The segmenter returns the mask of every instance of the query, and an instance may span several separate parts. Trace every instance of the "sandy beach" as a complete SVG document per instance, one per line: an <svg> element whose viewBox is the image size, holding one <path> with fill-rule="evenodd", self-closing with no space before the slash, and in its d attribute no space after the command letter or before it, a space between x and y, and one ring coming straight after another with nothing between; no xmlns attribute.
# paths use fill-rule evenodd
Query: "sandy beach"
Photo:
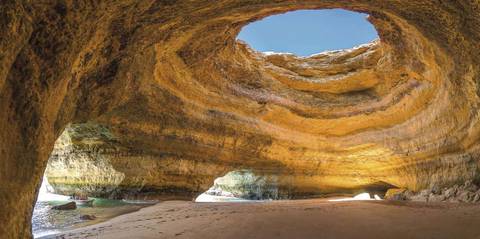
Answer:
<svg viewBox="0 0 480 239"><path fill-rule="evenodd" d="M324 239L363 238L384 238L393 239L400 238L437 239L458 238L467 239L480 238L480 206L449 203L430 204L408 202L362 201L331 202L325 199L308 200L256 202L232 203L198 203L183 201L169 201L160 203L129 214L122 215L105 222L43 238L104 238L109 239L134 238L223 239L258 238L320 238Z"/></svg>

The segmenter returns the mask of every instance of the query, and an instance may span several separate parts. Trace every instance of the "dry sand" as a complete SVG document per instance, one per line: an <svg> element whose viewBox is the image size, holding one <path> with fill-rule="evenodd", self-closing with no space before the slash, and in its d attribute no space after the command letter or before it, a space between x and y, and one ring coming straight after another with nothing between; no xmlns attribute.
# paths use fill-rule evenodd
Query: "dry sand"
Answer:
<svg viewBox="0 0 480 239"><path fill-rule="evenodd" d="M441 203L442 204L406 203L379 201L330 202L324 199L309 200L257 202L239 203L198 203L183 201L166 201L150 207L144 208L139 211L117 217L102 223L59 234L56 238L106 238L119 239L123 238L134 239L148 238L205 239L226 238L230 239L271 238L319 238L323 239L364 238L375 239L380 238L393 239L400 238L439 239L443 238L454 239L480 238L480 206L465 204Z"/></svg>

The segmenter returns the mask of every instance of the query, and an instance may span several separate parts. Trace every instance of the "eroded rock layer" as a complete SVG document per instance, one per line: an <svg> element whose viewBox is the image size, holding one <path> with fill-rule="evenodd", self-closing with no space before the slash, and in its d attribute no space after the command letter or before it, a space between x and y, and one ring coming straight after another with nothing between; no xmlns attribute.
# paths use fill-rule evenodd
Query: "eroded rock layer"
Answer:
<svg viewBox="0 0 480 239"><path fill-rule="evenodd" d="M192 199L205 188L209 188L214 178L224 172L227 168L219 163L207 162L196 162L194 156L202 152L192 152L191 158L185 153L181 159L161 140L149 148L141 147L137 142L119 137L111 132L113 128L91 123L85 124L76 124L68 127L57 140L45 173L55 193L67 195L82 194L98 197L122 199Z"/></svg>
<svg viewBox="0 0 480 239"><path fill-rule="evenodd" d="M425 202L449 202L478 203L480 200L480 190L477 184L471 180L467 180L464 184L460 185L456 184L450 187L441 188L437 186L419 191L420 192L413 192L409 190L405 189L389 189L386 194L386 199L398 201L407 200Z"/></svg>
<svg viewBox="0 0 480 239"><path fill-rule="evenodd" d="M251 1L156 1L152 0L92 1L48 0L36 1L7 0L0 3L0 149L2 156L0 163L0 233L3 238L30 238L30 217L41 179L56 140L68 124L92 121L111 129L118 142L111 153L102 153L93 168L114 173L94 183L126 185L153 181L155 188L175 188L167 194L174 196L208 189L216 178L231 170L250 169L256 173L276 175L290 185L295 195L346 191L383 183L415 191L437 185L443 187L478 177L479 137L480 3L476 0L455 1L353 0L338 1L322 0L288 1L277 0ZM243 25L267 16L292 10L331 8L337 7L368 13L380 36L379 42L351 50L300 58L290 55L263 55L234 40ZM81 153L97 144L73 137L83 161L94 155ZM141 179L128 181L129 175L138 175ZM123 161L116 169L115 160ZM166 170L148 171L149 167Z"/></svg>

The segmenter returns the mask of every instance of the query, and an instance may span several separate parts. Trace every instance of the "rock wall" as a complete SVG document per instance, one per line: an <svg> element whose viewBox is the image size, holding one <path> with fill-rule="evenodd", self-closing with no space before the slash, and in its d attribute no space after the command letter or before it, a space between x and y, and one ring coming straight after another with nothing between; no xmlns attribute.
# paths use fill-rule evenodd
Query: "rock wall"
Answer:
<svg viewBox="0 0 480 239"><path fill-rule="evenodd" d="M400 201L406 200L410 201L429 202L437 203L440 202L447 202L476 203L480 202L480 189L478 183L468 180L464 182L466 183L460 185L456 184L452 186L448 187L441 188L437 186L432 188L424 189L418 192L413 192L407 189L390 189L387 191L386 198L387 200Z"/></svg>
<svg viewBox="0 0 480 239"><path fill-rule="evenodd" d="M231 162L207 161L202 156L206 151L193 151L185 142L181 142L183 148L179 149L177 144L171 145L161 140L157 142L143 142L141 137L126 136L121 133L124 129L91 122L80 124L73 124L68 126L56 142L46 168L45 174L55 193L66 195L77 194L85 194L96 197L123 199L183 199L190 200L209 189L228 191L236 197L247 199L290 199L312 197L322 197L334 194L355 194L368 191L382 196L388 188L396 187L383 182L377 182L350 188L338 188L334 190L325 190L321 187L306 187L302 184L296 183L298 175L289 175L285 172L277 170L278 166L272 163L256 166L254 162L249 163L255 170L242 168L248 165L248 159L243 159L244 164L235 164ZM214 153L209 157L218 157Z"/></svg>
<svg viewBox="0 0 480 239"><path fill-rule="evenodd" d="M146 175L167 185L176 180L171 196L208 188L215 178L231 170L248 168L260 173L272 172L295 186L295 195L349 191L383 183L416 191L437 185L443 187L478 178L479 124L480 3L475 0L456 1L352 0L337 1L325 0L285 1L281 0L209 1L156 1L152 0L94 1L51 0L31 1L7 0L0 3L0 91L0 199L0 235L4 238L29 238L31 214L40 182L56 140L68 124L92 121L111 128L113 135L118 135L122 154L139 153L125 161L138 165L137 170L128 171L115 168L116 157L107 156L92 166L105 165L108 172L118 172L103 180L97 180L95 185L116 184L124 173L121 185L131 175L141 175L140 183ZM356 49L304 58L287 55L263 55L234 40L243 25L267 16L293 10L337 7L368 13L380 36L380 42ZM162 174L147 169L158 162L176 165L166 171L182 170L183 174ZM80 152L94 145L81 143ZM209 170L208 177L203 177L200 168Z"/></svg>
<svg viewBox="0 0 480 239"><path fill-rule="evenodd" d="M55 193L68 195L81 193L96 197L120 199L185 199L190 200L210 186L213 179L224 172L226 167L221 165L207 162L196 162L192 160L177 158L165 149L147 150L141 147L133 147L131 142L112 133L111 127L93 123L69 125L56 142L48 163L45 173Z"/></svg>

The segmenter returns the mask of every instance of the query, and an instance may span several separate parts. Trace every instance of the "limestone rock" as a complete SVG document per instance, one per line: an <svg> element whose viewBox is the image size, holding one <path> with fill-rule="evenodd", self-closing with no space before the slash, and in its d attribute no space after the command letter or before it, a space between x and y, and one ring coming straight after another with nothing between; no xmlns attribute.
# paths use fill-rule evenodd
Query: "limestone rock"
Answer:
<svg viewBox="0 0 480 239"><path fill-rule="evenodd" d="M1 238L29 238L32 208L50 155L65 128L86 123L106 127L112 135L85 134L71 143L73 151L63 148L58 167L89 172L73 159L93 167L91 175L52 173L49 178L56 182L57 190L81 189L100 192L103 186L110 195L155 196L191 198L212 186L215 179L235 170L252 170L256 175L278 177L277 186L292 195L313 195L364 191L379 182L417 192L435 185L443 188L479 178L480 139L480 1L385 0L305 1L272 0L252 1L157 1L153 0L95 1L30 1L10 0L0 3L0 201L4 206L0 211L0 229ZM241 28L250 22L275 14L297 9L342 8L366 13L381 37L378 41L354 49L324 53L305 58L285 54L268 55L254 51L235 39ZM451 191L447 200L457 200L458 193ZM102 179L99 172L111 173Z"/></svg>
<svg viewBox="0 0 480 239"><path fill-rule="evenodd" d="M428 198L428 202L441 202L445 201L447 197L445 195L441 195L435 194L431 193L433 194L430 194Z"/></svg>
<svg viewBox="0 0 480 239"><path fill-rule="evenodd" d="M384 199L388 200L392 200L399 201L405 200L407 199L406 195L405 195L408 190L406 189L400 189L394 188L396 189L388 189L388 190L385 195Z"/></svg>
<svg viewBox="0 0 480 239"><path fill-rule="evenodd" d="M478 192L476 193L475 193L471 201L474 203L476 203L480 201L480 193Z"/></svg>
<svg viewBox="0 0 480 239"><path fill-rule="evenodd" d="M458 200L460 200L462 202L471 202L471 199L472 201L474 195L473 194L473 193L466 191L461 192L458 196Z"/></svg>
<svg viewBox="0 0 480 239"><path fill-rule="evenodd" d="M83 214L85 215L81 215L80 218L82 220L95 220L96 218L96 216L95 215Z"/></svg>
<svg viewBox="0 0 480 239"><path fill-rule="evenodd" d="M457 192L457 190L458 190L456 186L455 187L446 189L444 192L444 193L447 198L451 198L456 196Z"/></svg>
<svg viewBox="0 0 480 239"><path fill-rule="evenodd" d="M64 204L53 206L52 209L55 210L75 210L77 207L75 202L69 202Z"/></svg>
<svg viewBox="0 0 480 239"><path fill-rule="evenodd" d="M436 188L422 190L417 193L412 193L407 190L399 189L390 189L387 193L388 199L393 200L407 200L425 202L452 202L475 203L480 201L480 190L478 190L478 186L472 181L468 181L461 185L454 185L450 187L440 190Z"/></svg>

